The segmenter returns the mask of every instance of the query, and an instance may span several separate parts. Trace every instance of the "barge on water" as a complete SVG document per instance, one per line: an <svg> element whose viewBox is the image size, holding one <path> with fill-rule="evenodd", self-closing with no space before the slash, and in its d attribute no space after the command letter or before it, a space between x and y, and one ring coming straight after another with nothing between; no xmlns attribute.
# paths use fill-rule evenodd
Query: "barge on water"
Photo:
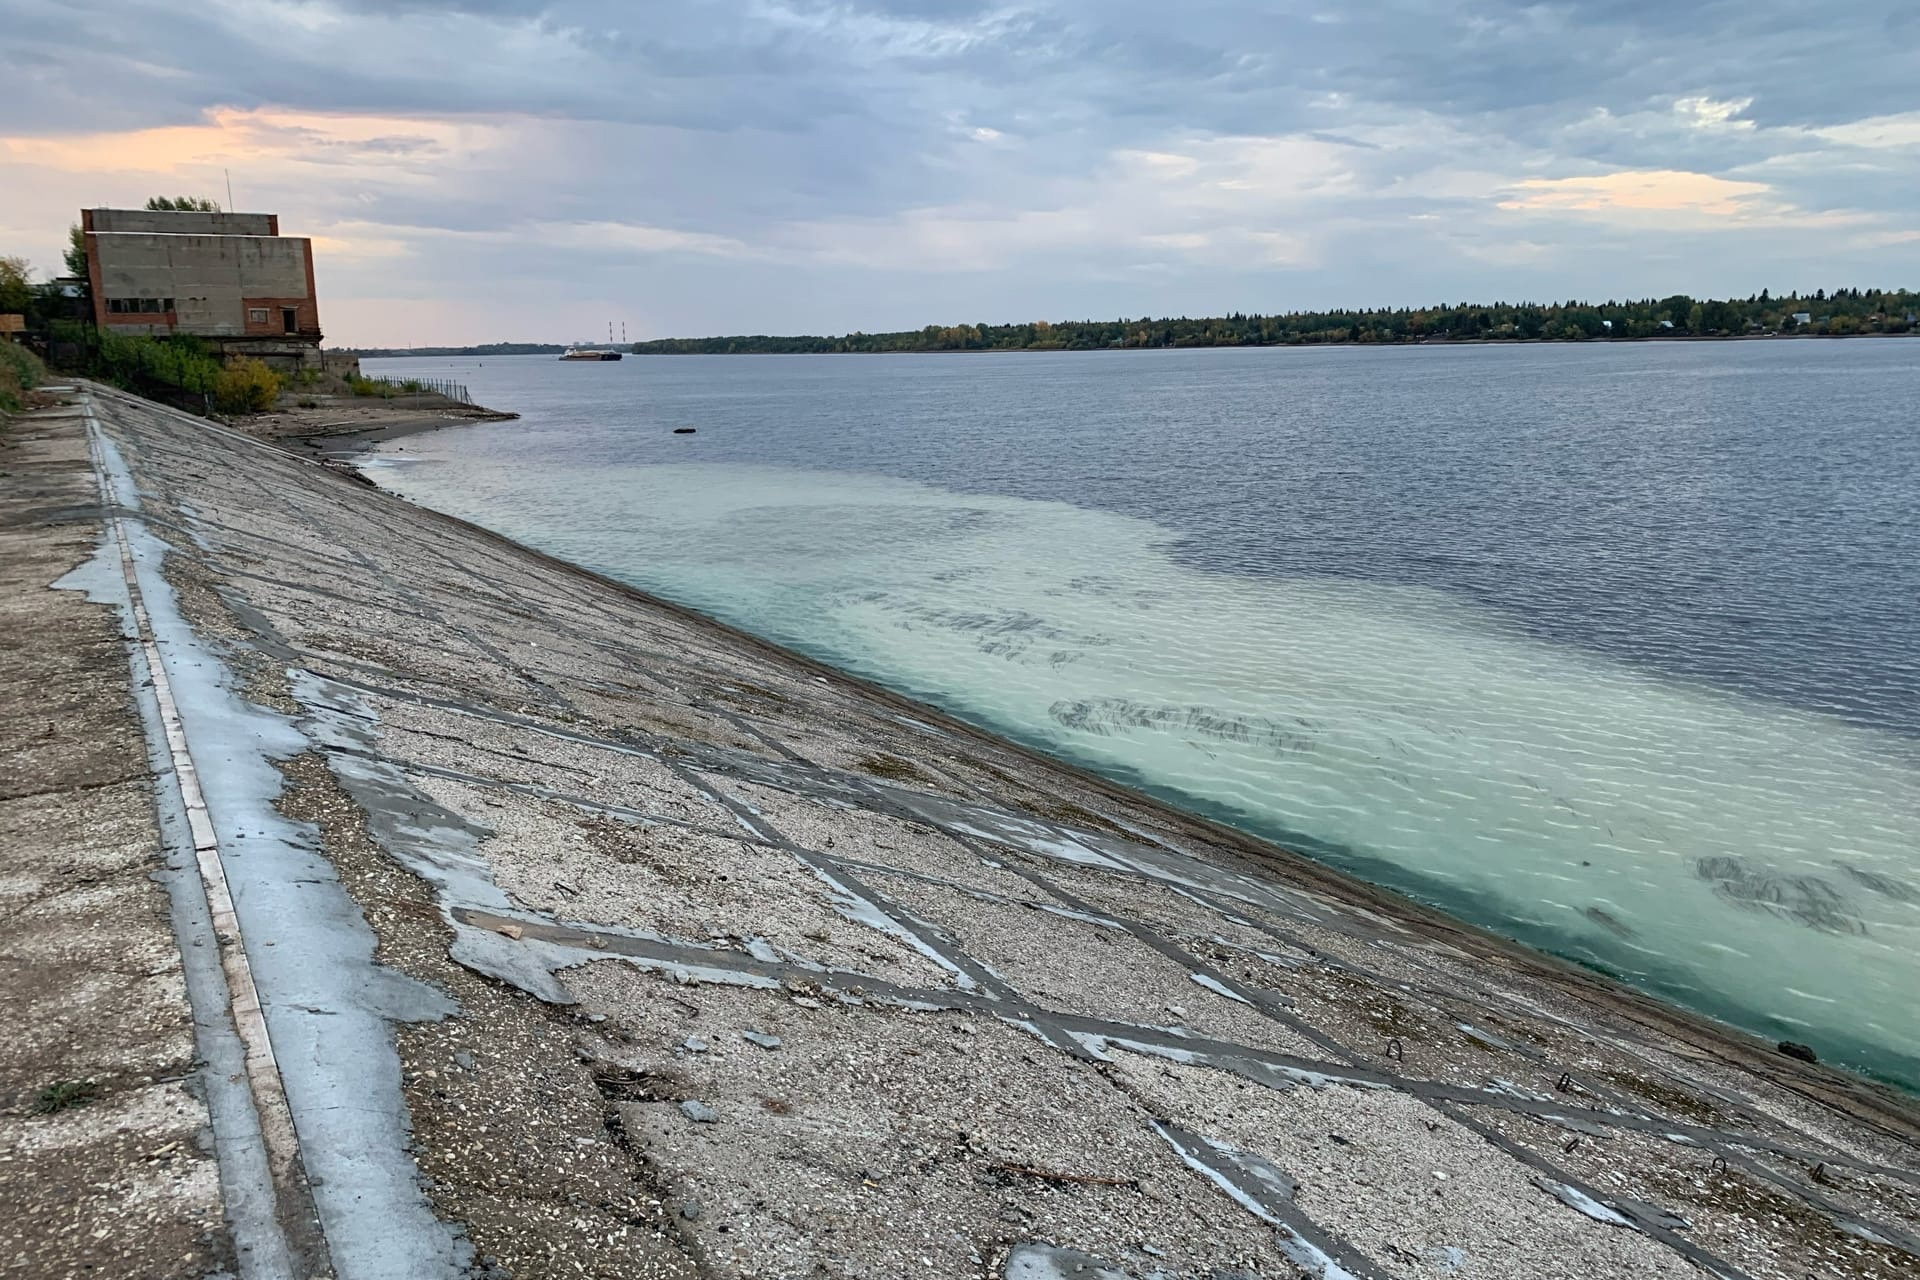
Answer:
<svg viewBox="0 0 1920 1280"><path fill-rule="evenodd" d="M618 361L622 359L622 353L616 350L583 348L569 348L558 358L563 361Z"/></svg>

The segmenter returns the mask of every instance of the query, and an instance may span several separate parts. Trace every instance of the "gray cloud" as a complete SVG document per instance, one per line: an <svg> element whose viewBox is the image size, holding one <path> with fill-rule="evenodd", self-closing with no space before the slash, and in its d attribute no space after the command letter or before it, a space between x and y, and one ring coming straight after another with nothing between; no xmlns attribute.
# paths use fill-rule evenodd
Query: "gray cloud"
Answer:
<svg viewBox="0 0 1920 1280"><path fill-rule="evenodd" d="M240 111L259 139L235 159L248 192L338 238L334 271L343 290L377 297L403 275L448 297L474 292L477 269L562 298L621 283L665 329L870 327L940 318L1250 308L1505 294L1812 286L1788 271L1850 271L1888 285L1920 266L1920 245L1898 236L1920 180L1920 125L1859 123L1909 112L1920 24L1912 5L1885 0L1821 7L1790 0L1383 1L1275 11L1261 0L1010 0L705 0L641 6L609 0L223 0L130 6L115 0L12 0L0 42L0 135L27 141L205 123L212 111ZM56 198L106 199L101 177L63 179L42 151L19 165ZM1636 187L1571 186L1624 172L1656 175ZM179 186L137 171L114 181L133 185Z"/></svg>

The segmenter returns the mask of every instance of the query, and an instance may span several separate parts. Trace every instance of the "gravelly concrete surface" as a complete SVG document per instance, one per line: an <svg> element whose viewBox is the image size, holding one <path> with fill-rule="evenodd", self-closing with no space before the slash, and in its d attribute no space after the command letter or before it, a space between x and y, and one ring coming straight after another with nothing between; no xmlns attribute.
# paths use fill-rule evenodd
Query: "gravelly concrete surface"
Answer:
<svg viewBox="0 0 1920 1280"><path fill-rule="evenodd" d="M1911 1276L1920 1265L1920 1125L1905 1102L1479 934L1315 866L978 734L944 717L357 483L324 466L141 403L93 392L99 431L134 477L139 525L168 544L164 576L195 636L190 655L261 712L283 716L303 746L279 750L277 811L322 859L373 937L371 956L299 1008L267 978L260 993L274 1032L332 1012L375 1012L391 1031L392 1069L308 1039L310 1060L283 1063L303 1144L328 1131L301 1108L302 1084L378 1092L397 1078L406 1124L386 1134L416 1170L403 1195L447 1229L397 1240L393 1274L505 1276L1663 1276ZM368 1228L346 1188L315 1188L336 1262ZM251 949L285 922L240 902Z"/></svg>
<svg viewBox="0 0 1920 1280"><path fill-rule="evenodd" d="M147 757L129 688L128 659L112 609L49 586L92 557L99 538L96 491L75 409L0 424L0 909L6 921L0 940L0 1243L0 1274L24 1277L198 1277L232 1265L204 1103L190 1085L195 1056L192 1024L165 892L151 878L162 863Z"/></svg>

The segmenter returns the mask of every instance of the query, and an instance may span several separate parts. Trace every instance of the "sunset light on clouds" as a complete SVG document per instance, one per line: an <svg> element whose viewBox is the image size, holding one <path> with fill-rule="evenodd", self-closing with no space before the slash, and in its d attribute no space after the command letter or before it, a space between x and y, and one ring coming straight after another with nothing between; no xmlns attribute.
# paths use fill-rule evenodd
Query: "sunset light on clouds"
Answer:
<svg viewBox="0 0 1920 1280"><path fill-rule="evenodd" d="M1431 302L1440 299L1750 293L1910 277L1920 258L1908 224L1920 193L1920 111L1899 111L1920 32L1910 7L1868 3L1830 12L1779 4L1480 6L1470 21L1454 5L1408 1L1374 11L1274 12L1246 1L1194 4L1168 29L1163 6L769 2L750 7L427 2L392 10L348 0L140 7L16 0L0 63L12 91L0 105L0 238L50 273L79 208L188 192L280 214L288 233L314 237L332 340L357 343L562 339L623 319L635 335L896 328L925 322Z"/></svg>

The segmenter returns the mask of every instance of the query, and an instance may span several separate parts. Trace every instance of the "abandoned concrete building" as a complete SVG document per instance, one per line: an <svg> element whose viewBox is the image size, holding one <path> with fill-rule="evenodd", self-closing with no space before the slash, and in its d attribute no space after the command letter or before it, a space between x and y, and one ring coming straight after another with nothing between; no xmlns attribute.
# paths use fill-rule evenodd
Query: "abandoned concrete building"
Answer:
<svg viewBox="0 0 1920 1280"><path fill-rule="evenodd" d="M194 211L102 209L81 211L95 320L101 331L144 336L194 335L223 357L254 356L280 369L319 368L321 332L315 293L311 242L306 238L280 236L277 215Z"/></svg>

